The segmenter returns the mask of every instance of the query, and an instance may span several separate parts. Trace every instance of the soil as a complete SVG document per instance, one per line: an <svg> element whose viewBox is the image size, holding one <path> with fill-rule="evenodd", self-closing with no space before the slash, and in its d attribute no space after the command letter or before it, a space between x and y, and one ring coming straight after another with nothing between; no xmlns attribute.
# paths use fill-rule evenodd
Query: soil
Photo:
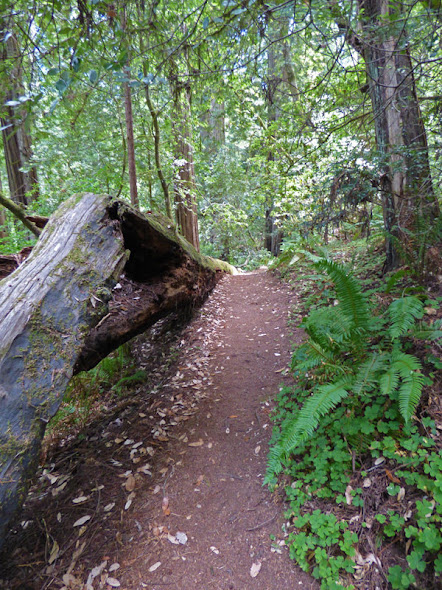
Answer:
<svg viewBox="0 0 442 590"><path fill-rule="evenodd" d="M47 588L97 589L117 587L129 590L171 588L176 589L255 590L316 589L319 585L290 561L284 530L284 507L282 499L262 485L272 427L269 416L276 391L287 376L291 343L303 337L296 329L289 340L287 320L294 293L267 271L224 277L203 307L183 329L175 317L175 325L164 322L136 341L133 347L140 367L148 371L149 381L111 407L101 409L93 424L77 435L51 445L47 453L45 469L41 470L0 562L0 588L39 590Z"/></svg>

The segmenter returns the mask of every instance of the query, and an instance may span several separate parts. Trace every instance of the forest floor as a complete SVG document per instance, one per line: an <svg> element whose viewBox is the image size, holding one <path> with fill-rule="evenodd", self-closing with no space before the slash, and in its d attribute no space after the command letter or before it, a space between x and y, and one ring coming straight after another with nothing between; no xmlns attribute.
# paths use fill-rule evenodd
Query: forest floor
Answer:
<svg viewBox="0 0 442 590"><path fill-rule="evenodd" d="M92 589L117 587L129 590L148 589L255 590L315 589L320 586L291 562L285 544L283 499L262 486L272 425L269 416L276 391L287 377L291 345L303 336L294 329L289 338L289 309L297 295L267 271L224 277L202 309L197 312L189 324L180 327L178 317L161 323L136 340L133 349L139 367L147 372L147 381L118 398L92 408L93 421L81 431L59 440L55 434L47 443L45 468L41 470L0 563L0 588L38 590L49 588Z"/></svg>

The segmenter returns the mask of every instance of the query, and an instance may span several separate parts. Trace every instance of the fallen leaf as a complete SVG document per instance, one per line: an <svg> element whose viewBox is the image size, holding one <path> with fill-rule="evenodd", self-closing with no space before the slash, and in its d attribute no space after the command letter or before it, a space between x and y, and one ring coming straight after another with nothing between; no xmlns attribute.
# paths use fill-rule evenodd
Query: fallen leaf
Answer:
<svg viewBox="0 0 442 590"><path fill-rule="evenodd" d="M217 555L219 555L220 551L215 546L211 546L210 549L211 551Z"/></svg>
<svg viewBox="0 0 442 590"><path fill-rule="evenodd" d="M151 566L148 570L149 572L153 572L158 569L161 565L161 562L157 562Z"/></svg>
<svg viewBox="0 0 442 590"><path fill-rule="evenodd" d="M253 564L252 565L250 571L250 575L253 579L254 578L258 575L261 568L261 561L260 563L259 561Z"/></svg>
<svg viewBox="0 0 442 590"><path fill-rule="evenodd" d="M199 447L203 445L204 443L203 439L200 438L197 442L193 442L188 444L188 446L193 447Z"/></svg>
<svg viewBox="0 0 442 590"><path fill-rule="evenodd" d="M353 497L351 493L353 490L353 488L349 485L347 485L345 493L345 496L347 505L351 505L353 501Z"/></svg>
<svg viewBox="0 0 442 590"><path fill-rule="evenodd" d="M115 502L108 504L104 507L103 511L108 512L113 509L114 505L115 507Z"/></svg>
<svg viewBox="0 0 442 590"><path fill-rule="evenodd" d="M405 494L405 488L403 487L401 487L397 495L397 500L400 501L404 498Z"/></svg>
<svg viewBox="0 0 442 590"><path fill-rule="evenodd" d="M370 487L372 483L370 477L369 479L368 477L363 480L363 487L366 488Z"/></svg>
<svg viewBox="0 0 442 590"><path fill-rule="evenodd" d="M394 483L399 484L402 482L390 471L391 470L385 469L385 472L389 480Z"/></svg>
<svg viewBox="0 0 442 590"><path fill-rule="evenodd" d="M90 515L86 515L77 520L73 525L73 527L81 526L91 519L91 517Z"/></svg>
<svg viewBox="0 0 442 590"><path fill-rule="evenodd" d="M204 479L204 475L201 475L197 478L195 486L196 485L200 485L203 481Z"/></svg>
<svg viewBox="0 0 442 590"><path fill-rule="evenodd" d="M261 448L259 444L255 449L254 451L255 455L258 455L260 451Z"/></svg>
<svg viewBox="0 0 442 590"><path fill-rule="evenodd" d="M169 516L171 512L169 508L169 500L167 497L163 497L162 504L162 510L164 514L164 515Z"/></svg>
<svg viewBox="0 0 442 590"><path fill-rule="evenodd" d="M60 550L59 546L56 540L55 539L51 550L51 552L48 560L48 564L52 564L57 558L59 554Z"/></svg>
<svg viewBox="0 0 442 590"><path fill-rule="evenodd" d="M176 538L179 543L184 545L187 543L188 539L187 535L183 532L177 532L176 534Z"/></svg>
<svg viewBox="0 0 442 590"><path fill-rule="evenodd" d="M174 536L169 533L167 537L170 543L171 542L173 544L178 545L179 543L178 539Z"/></svg>
<svg viewBox="0 0 442 590"><path fill-rule="evenodd" d="M73 499L72 502L76 504L79 504L84 502L88 500L89 497L83 495Z"/></svg>
<svg viewBox="0 0 442 590"><path fill-rule="evenodd" d="M130 474L127 479L124 485L125 489L129 492L131 492L135 489L136 483L135 477L131 474Z"/></svg>
<svg viewBox="0 0 442 590"><path fill-rule="evenodd" d="M118 570L120 568L120 564L118 562L114 562L109 568L109 572L112 572Z"/></svg>
<svg viewBox="0 0 442 590"><path fill-rule="evenodd" d="M120 587L120 583L117 579L110 577L109 576L106 580L106 582L109 586L114 587Z"/></svg>

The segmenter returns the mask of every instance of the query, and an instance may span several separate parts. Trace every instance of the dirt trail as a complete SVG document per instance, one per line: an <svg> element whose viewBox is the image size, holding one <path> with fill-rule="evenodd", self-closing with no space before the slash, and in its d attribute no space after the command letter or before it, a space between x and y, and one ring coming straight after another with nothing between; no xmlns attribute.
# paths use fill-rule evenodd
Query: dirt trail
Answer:
<svg viewBox="0 0 442 590"><path fill-rule="evenodd" d="M123 401L118 415L113 407L78 437L73 438L51 456L46 474L42 473L13 532L6 556L0 557L0 589L41 590L45 589L94 590L116 587L127 590L197 590L252 590L318 589L318 583L294 566L283 543L284 506L262 484L272 427L269 417L272 401L291 358L287 322L292 292L268 272L260 272L225 277L193 320L179 336L176 357L153 364L150 356L159 349L156 341L141 336L135 349L141 367L149 371L149 382Z"/></svg>
<svg viewBox="0 0 442 590"><path fill-rule="evenodd" d="M281 553L272 551L271 534L282 542L283 507L275 503L267 489L262 487L268 443L272 428L268 418L269 402L282 380L282 371L288 366L290 345L287 332L289 291L269 273L260 272L225 278L217 288L204 308L200 326L193 325L190 330L191 341L201 335L201 349L194 340L190 356L183 350L182 382L187 382L194 360L205 358L203 370L207 383L197 414L175 433L177 440L169 444L164 457L168 469L164 482L158 481L163 495L168 498L170 515L165 516L160 498L150 495L136 518L142 533L154 523L156 527L167 527L173 540L177 532L186 534L187 542L176 546L164 537L154 540L148 534L120 557L120 561L129 565L118 578L124 587L158 589L165 586L180 589L246 590L278 590L316 587L313 581L293 565L285 548ZM256 577L251 576L252 567L260 570ZM158 563L162 563L152 573L148 569Z"/></svg>

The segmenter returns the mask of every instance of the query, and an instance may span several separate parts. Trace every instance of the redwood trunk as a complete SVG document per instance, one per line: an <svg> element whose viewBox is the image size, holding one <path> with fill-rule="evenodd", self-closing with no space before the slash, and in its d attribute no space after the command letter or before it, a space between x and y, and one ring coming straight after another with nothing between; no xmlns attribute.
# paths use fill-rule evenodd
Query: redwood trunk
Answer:
<svg viewBox="0 0 442 590"><path fill-rule="evenodd" d="M197 205L195 195L196 191L192 137L190 89L189 84L182 84L175 75L172 81L172 86L174 105L174 118L173 123L175 164L176 168L174 188L177 224L183 236L199 251L199 244Z"/></svg>
<svg viewBox="0 0 442 590"><path fill-rule="evenodd" d="M9 34L6 40L1 43L0 60L4 68L3 77L8 80L0 93L0 118L6 167L11 199L17 203L27 206L29 201L38 195L37 170L33 166L26 170L32 157L31 139L25 130L25 124L28 112L18 104L6 104L19 102L18 98L24 95L22 61L23 57L20 53L19 45L13 31L14 24L11 18L0 23L0 38Z"/></svg>
<svg viewBox="0 0 442 590"><path fill-rule="evenodd" d="M433 191L425 130L417 97L412 65L408 49L405 26L400 26L400 33L396 35L397 25L403 15L402 2L385 0L359 0L360 7L363 11L362 24L364 35L362 42L374 118L377 148L384 163L381 178L381 186L385 227L387 234L387 253L386 268L391 269L398 265L400 260L397 244L401 243L404 250L416 229L417 216L425 218L427 224L432 224L439 213L439 206Z"/></svg>

